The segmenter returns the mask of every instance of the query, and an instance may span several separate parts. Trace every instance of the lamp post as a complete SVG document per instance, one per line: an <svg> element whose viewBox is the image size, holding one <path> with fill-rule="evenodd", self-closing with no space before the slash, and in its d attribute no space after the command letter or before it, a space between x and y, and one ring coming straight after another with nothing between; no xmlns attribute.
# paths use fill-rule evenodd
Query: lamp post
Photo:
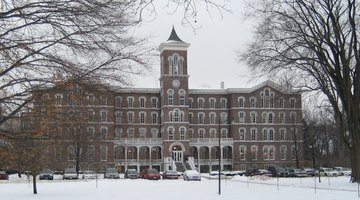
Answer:
<svg viewBox="0 0 360 200"><path fill-rule="evenodd" d="M227 121L227 120L225 117L222 121L221 117L220 116L219 121L218 132L219 130L218 139L219 156L218 161L219 165L218 166L218 194L221 195L221 124Z"/></svg>

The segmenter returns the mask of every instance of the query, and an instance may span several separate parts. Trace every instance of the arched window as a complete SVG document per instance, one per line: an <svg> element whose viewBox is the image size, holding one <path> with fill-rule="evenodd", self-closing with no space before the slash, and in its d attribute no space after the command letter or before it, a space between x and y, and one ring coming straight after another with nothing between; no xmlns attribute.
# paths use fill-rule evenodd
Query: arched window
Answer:
<svg viewBox="0 0 360 200"><path fill-rule="evenodd" d="M174 95L174 91L172 90L168 90L167 95L168 93L168 105L173 105Z"/></svg>
<svg viewBox="0 0 360 200"><path fill-rule="evenodd" d="M246 146L243 146L243 145L239 147L240 155L240 160L246 160Z"/></svg>
<svg viewBox="0 0 360 200"><path fill-rule="evenodd" d="M186 131L185 127L180 127L179 131L180 133L180 140L185 140L185 135L186 137L185 133L186 135L185 131Z"/></svg>

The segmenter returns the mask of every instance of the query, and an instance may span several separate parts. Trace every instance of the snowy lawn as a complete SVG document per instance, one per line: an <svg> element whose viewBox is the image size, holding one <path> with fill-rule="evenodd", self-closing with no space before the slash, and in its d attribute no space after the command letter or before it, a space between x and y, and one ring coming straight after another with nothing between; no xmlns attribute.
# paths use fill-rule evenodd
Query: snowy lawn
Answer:
<svg viewBox="0 0 360 200"><path fill-rule="evenodd" d="M177 180L158 180L156 181L139 179L135 180L122 179L118 180L108 180L104 179L92 180L60 180L62 177L56 177L57 180L49 181L38 181L38 195L32 194L32 186L26 178L19 179L16 175L12 175L9 181L0 181L0 200L30 200L34 199L39 200L95 200L130 199L183 200L188 199L211 200L215 199L228 200L242 199L249 200L289 200L345 200L360 199L358 192L358 184L349 183L349 177L322 177L320 184L316 178L316 186L313 178L283 178L253 177L250 178L237 176L232 179L221 180L221 195L218 194L218 180L214 179L206 179L207 174L203 174L202 181L192 182L188 182L181 179Z"/></svg>

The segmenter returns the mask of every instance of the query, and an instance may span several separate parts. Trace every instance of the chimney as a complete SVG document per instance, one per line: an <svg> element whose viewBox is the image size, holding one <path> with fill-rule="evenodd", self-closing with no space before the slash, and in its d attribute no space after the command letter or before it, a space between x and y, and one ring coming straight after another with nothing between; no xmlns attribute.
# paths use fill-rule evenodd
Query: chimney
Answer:
<svg viewBox="0 0 360 200"><path fill-rule="evenodd" d="M225 89L224 85L224 81L222 81L221 84L221 89Z"/></svg>

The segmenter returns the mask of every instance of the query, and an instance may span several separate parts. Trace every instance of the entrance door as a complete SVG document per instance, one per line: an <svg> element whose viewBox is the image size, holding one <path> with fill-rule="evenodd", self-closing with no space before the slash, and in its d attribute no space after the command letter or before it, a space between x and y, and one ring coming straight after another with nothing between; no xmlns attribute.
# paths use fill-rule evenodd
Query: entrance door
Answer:
<svg viewBox="0 0 360 200"><path fill-rule="evenodd" d="M172 157L175 162L183 162L183 152L182 151L178 151L174 150L176 151L172 151Z"/></svg>
<svg viewBox="0 0 360 200"><path fill-rule="evenodd" d="M176 162L183 162L183 151L180 145L176 145L171 148L171 153L172 159Z"/></svg>

